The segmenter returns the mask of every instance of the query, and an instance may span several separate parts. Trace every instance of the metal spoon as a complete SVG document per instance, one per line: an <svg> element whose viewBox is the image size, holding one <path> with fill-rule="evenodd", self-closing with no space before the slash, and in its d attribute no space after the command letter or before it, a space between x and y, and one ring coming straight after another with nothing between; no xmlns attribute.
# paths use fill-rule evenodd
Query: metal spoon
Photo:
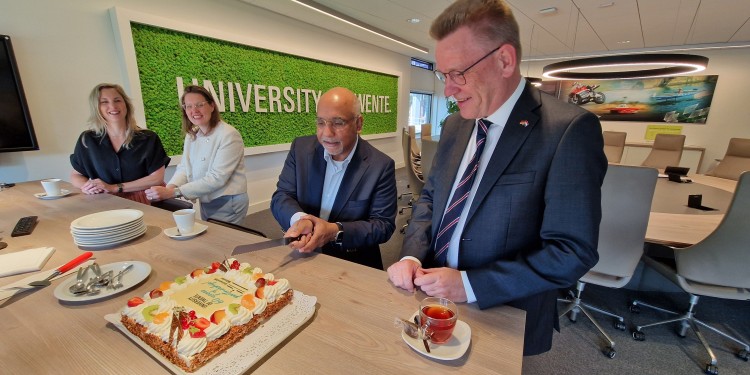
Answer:
<svg viewBox="0 0 750 375"><path fill-rule="evenodd" d="M86 285L83 280L84 277L89 268L90 267L79 267L76 278L76 283L70 286L69 290L72 294L76 294L82 292L80 291L85 291L86 287Z"/></svg>

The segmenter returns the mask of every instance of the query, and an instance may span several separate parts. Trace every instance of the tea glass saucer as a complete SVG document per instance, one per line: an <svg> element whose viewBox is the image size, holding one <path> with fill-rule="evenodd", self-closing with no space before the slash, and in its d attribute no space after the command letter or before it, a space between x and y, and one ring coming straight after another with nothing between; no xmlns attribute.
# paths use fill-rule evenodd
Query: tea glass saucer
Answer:
<svg viewBox="0 0 750 375"><path fill-rule="evenodd" d="M463 356L469 347L471 340L471 330L468 324L458 319L450 340L443 344L434 344L429 341L430 352L428 353L424 347L422 340L412 338L402 331L401 334L403 340L413 349L423 355L432 358L440 360L454 360ZM410 322L418 313L418 312L410 317Z"/></svg>

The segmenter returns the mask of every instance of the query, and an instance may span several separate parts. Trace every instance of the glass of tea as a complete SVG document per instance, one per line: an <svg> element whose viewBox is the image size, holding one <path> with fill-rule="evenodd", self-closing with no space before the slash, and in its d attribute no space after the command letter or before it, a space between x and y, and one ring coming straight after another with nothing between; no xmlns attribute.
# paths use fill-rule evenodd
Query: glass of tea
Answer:
<svg viewBox="0 0 750 375"><path fill-rule="evenodd" d="M445 298L431 297L427 297L421 301L419 313L421 327L425 330L426 336L430 337L430 341L435 344L441 344L445 343L451 338L457 319L458 311L456 305L451 301Z"/></svg>

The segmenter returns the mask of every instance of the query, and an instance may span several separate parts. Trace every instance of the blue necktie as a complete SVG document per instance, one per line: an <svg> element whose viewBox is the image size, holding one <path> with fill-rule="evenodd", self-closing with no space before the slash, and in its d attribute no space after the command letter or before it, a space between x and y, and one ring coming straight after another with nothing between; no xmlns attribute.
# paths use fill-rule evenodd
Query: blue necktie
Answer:
<svg viewBox="0 0 750 375"><path fill-rule="evenodd" d="M436 236L434 249L435 253L434 258L438 265L446 265L447 251L451 238L458 223L466 201L467 201L477 173L479 164L479 159L484 148L488 128L491 124L489 120L479 119L478 123L476 139L476 150L469 162L454 192L449 205L445 212Z"/></svg>

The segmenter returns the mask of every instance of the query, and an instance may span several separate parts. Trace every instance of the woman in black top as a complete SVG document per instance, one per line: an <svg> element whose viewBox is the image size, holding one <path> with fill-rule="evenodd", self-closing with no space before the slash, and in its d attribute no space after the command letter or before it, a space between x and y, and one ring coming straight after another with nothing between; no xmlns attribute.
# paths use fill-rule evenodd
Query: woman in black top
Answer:
<svg viewBox="0 0 750 375"><path fill-rule="evenodd" d="M73 169L70 180L72 184L86 194L112 193L141 203L150 204L143 191L151 186L164 184L165 168L170 161L157 134L152 131L140 128L136 125L131 101L120 85L103 83L96 86L92 91L90 97L91 110L90 129L81 134L76 144L74 152L70 157Z"/></svg>

